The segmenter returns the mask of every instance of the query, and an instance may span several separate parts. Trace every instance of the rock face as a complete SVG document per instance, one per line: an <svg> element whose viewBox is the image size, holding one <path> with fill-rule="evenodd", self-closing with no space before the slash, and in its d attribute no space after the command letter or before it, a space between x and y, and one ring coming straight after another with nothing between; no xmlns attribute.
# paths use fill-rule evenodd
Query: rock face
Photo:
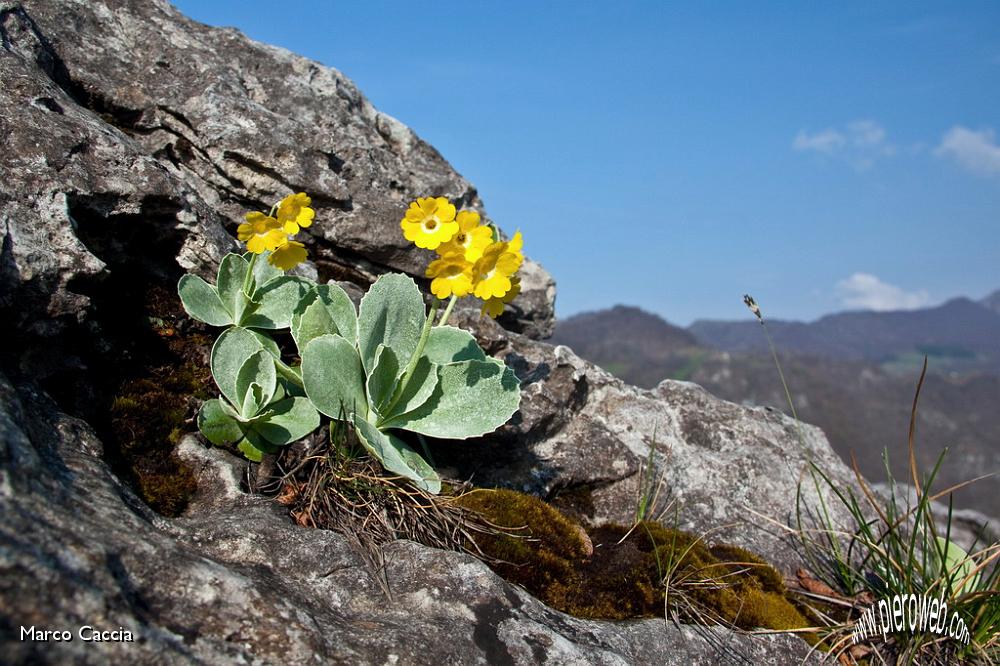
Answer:
<svg viewBox="0 0 1000 666"><path fill-rule="evenodd" d="M319 219L307 239L322 275L369 279L391 268L422 276L427 257L413 251L397 227L406 203L417 196L447 196L460 207L483 208L476 190L410 129L374 108L348 79L338 72L280 49L251 42L235 30L212 29L185 19L165 2L141 3L80 1L0 3L4 50L3 151L18 158L13 164L14 180L4 182L5 216L13 262L55 298L53 315L76 310L87 304L65 284L72 279L100 274L103 234L112 233L123 243L120 229L109 232L108 219L133 227L128 234L171 244L183 269L202 269L235 244L225 233L249 210L265 210L291 190L311 193ZM544 270L530 262L524 273L525 303L531 307L509 323L538 338L550 335L553 324L554 282ZM28 221L42 217L59 221L66 233L76 224L78 232L46 240L61 250L59 257L36 257L39 230Z"/></svg>
<svg viewBox="0 0 1000 666"><path fill-rule="evenodd" d="M393 597L387 600L343 538L331 532L295 527L273 504L242 494L237 481L241 472L234 458L189 439L181 445L181 455L198 468L202 499L193 503L190 517L166 521L149 511L110 473L100 459L101 446L85 423L62 415L45 397L1 381L4 416L0 422L2 577L0 581L4 662L9 663L87 663L178 664L186 663L505 664L713 664L718 659L692 629L665 628L662 619L613 624L573 619L550 609L500 579L478 560L401 541L388 548L386 574ZM786 636L763 640L712 632L730 654L741 654L764 663L782 663L776 655L804 653L804 643ZM134 642L25 642L18 641L20 626L75 631L84 624L108 631L123 627L133 633Z"/></svg>
<svg viewBox="0 0 1000 666"><path fill-rule="evenodd" d="M547 608L470 558L401 541L390 548L387 576L394 600L388 602L338 535L294 526L278 507L240 492L243 463L188 436L175 451L197 476L198 494L181 517L168 519L151 512L112 471L92 425L68 413L98 419L117 366L138 363L128 344L134 304L156 289L170 291L183 270L211 273L223 254L237 247L231 234L245 210L265 208L291 190L312 193L320 219L308 240L317 276L365 286L376 274L397 269L419 276L427 257L408 248L397 228L402 209L410 198L434 193L479 209L478 193L432 149L400 123L376 111L341 73L238 34L192 23L163 1L84 0L0 1L0 149L5 154L0 181L0 313L12 334L0 352L0 552L3 655L12 662L249 663L711 663L740 654L759 663L781 663L804 652L804 642L787 637L750 638L713 630L709 643L661 621L610 623L579 621ZM782 521L790 514L800 471L810 458L845 484L851 478L817 429L804 426L801 444L794 424L780 414L723 403L692 384L666 382L650 392L627 386L563 348L537 341L552 331L555 284L539 265L528 263L518 311L496 323L459 310L455 319L513 367L524 384L522 408L508 426L481 441L439 447L439 465L480 485L508 485L546 496L588 521L628 521L633 517L640 465L656 441L653 459L683 526L757 551L781 567L795 566L795 552L755 513ZM133 631L135 643L34 643L18 641L19 626L74 630L82 625Z"/></svg>

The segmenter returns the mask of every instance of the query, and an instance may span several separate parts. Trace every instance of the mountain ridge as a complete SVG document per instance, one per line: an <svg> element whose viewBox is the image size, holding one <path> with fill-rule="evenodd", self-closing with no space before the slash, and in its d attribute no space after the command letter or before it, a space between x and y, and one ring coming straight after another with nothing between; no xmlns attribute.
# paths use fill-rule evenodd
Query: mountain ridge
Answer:
<svg viewBox="0 0 1000 666"><path fill-rule="evenodd" d="M992 371L1000 371L1000 313L982 302L962 296L930 308L881 312L858 310L832 313L808 323L775 319L767 319L769 331L776 345L786 352L803 353L837 359L866 360L880 363L893 361L909 355L926 355L939 358L944 365L960 370L987 367ZM697 320L688 329L702 345L720 350L746 352L766 350L766 339L754 331L757 321L749 319L735 321Z"/></svg>

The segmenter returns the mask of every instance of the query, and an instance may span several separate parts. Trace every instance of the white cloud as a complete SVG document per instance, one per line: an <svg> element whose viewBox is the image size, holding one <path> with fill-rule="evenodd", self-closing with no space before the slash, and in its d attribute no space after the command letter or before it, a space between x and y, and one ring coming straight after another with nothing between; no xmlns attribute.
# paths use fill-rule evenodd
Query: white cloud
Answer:
<svg viewBox="0 0 1000 666"><path fill-rule="evenodd" d="M793 143L793 148L798 151L813 150L825 153L831 153L841 147L845 142L844 136L840 133L832 129L827 129L814 134L810 134L803 130L800 130Z"/></svg>
<svg viewBox="0 0 1000 666"><path fill-rule="evenodd" d="M836 288L843 306L855 309L863 309L881 311L914 309L927 305L930 299L929 294L924 290L908 292L897 286L883 282L875 275L858 272L837 283Z"/></svg>
<svg viewBox="0 0 1000 666"><path fill-rule="evenodd" d="M847 162L860 172L872 167L878 158L895 154L897 148L888 142L885 129L878 123L872 120L864 119L851 122L840 128L827 128L819 132L811 133L801 129L793 141L792 146L795 151L813 151L830 156L834 156Z"/></svg>
<svg viewBox="0 0 1000 666"><path fill-rule="evenodd" d="M869 120L860 120L852 122L848 125L848 129L853 142L857 145L879 145L884 142L886 134L885 130L879 124Z"/></svg>
<svg viewBox="0 0 1000 666"><path fill-rule="evenodd" d="M956 126L947 131L934 154L952 158L962 166L971 171L987 175L1000 174L1000 147L996 142L993 130L987 129L977 132L961 126Z"/></svg>

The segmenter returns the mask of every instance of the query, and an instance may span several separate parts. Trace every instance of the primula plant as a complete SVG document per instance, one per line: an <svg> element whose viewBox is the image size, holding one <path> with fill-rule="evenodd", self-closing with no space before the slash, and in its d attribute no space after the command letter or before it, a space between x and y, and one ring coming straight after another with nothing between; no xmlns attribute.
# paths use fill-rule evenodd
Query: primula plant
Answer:
<svg viewBox="0 0 1000 666"><path fill-rule="evenodd" d="M214 286L195 275L184 275L177 288L187 314L207 324L225 328L212 348L210 365L221 396L204 403L197 422L206 439L219 446L236 445L247 458L257 461L320 427L320 414L351 424L362 446L389 471L434 494L440 491L441 481L434 469L411 444L415 438L427 454L425 438L464 439L490 433L508 421L520 405L519 381L503 362L487 356L470 333L446 324L457 298L472 295L482 300L482 312L496 318L519 291L517 272L523 261L521 235L506 242L473 211L459 211L444 198L422 198L411 204L401 223L405 237L423 248L437 250L438 258L426 269L434 296L429 313L417 284L404 274L385 274L373 284L357 309L342 288L284 274L307 258L305 246L292 238L314 220L309 197L301 193L288 196L266 214L252 211L238 229L238 239L246 243L247 254L229 254L222 260ZM287 363L271 334L288 328L302 364ZM439 320L440 299L451 298Z"/></svg>

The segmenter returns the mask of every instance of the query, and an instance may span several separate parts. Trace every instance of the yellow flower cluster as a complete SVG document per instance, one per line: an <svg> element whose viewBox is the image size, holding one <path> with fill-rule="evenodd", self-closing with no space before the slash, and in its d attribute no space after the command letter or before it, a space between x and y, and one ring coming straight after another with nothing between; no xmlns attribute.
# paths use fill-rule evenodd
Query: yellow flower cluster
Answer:
<svg viewBox="0 0 1000 666"><path fill-rule="evenodd" d="M504 306L512 301L520 292L520 281L516 274L523 262L523 239L518 231L510 241L495 240L493 229L482 224L479 213L465 210L456 212L456 207L443 197L426 197L412 202L400 224L406 239L415 243L417 247L435 250L439 257L427 267L426 276L432 278L431 291L440 299L471 295L483 300L482 312L496 318L503 312Z"/></svg>
<svg viewBox="0 0 1000 666"><path fill-rule="evenodd" d="M238 226L237 235L239 240L245 242L248 251L258 255L269 250L268 262L282 270L289 270L306 259L307 252L303 244L292 239L301 229L310 227L316 212L310 207L312 199L304 193L287 195L268 215L258 212L246 213L246 222Z"/></svg>

